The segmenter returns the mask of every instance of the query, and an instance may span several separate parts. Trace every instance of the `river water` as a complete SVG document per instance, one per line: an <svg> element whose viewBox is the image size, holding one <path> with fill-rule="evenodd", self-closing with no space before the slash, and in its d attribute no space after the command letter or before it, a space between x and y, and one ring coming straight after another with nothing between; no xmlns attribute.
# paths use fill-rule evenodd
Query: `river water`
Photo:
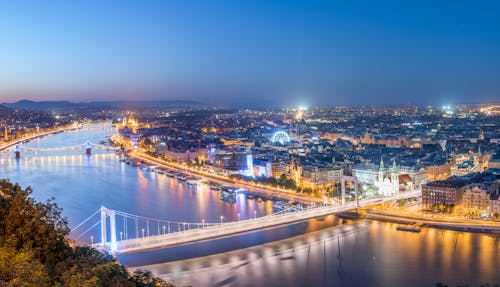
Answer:
<svg viewBox="0 0 500 287"><path fill-rule="evenodd" d="M129 266L149 269L159 276L175 283L196 286L433 286L439 280L452 286L461 285L477 286L482 282L500 283L500 240L498 235L479 234L431 229L425 229L420 233L396 231L394 224L371 221L345 221L333 215L288 226L184 246L118 256L119 261ZM0 178L7 178L24 186L33 186L33 196L40 201L54 197L73 228L101 207L101 205L128 213L180 222L219 222L222 215L225 221L250 218L255 215L262 216L272 212L271 203L247 199L240 195L233 204L220 199L220 194L210 190L208 186L190 187L171 178L124 164L113 151L94 151L91 156L83 155L84 151L59 151L32 153L23 153L20 160L14 159L12 150L0 153ZM89 141L97 144L113 134L111 127L102 125L43 137L23 145L34 148L48 148L74 146ZM86 223L90 230L77 239L90 243L91 235L97 242L100 238L99 226L91 227L98 220L97 216Z"/></svg>

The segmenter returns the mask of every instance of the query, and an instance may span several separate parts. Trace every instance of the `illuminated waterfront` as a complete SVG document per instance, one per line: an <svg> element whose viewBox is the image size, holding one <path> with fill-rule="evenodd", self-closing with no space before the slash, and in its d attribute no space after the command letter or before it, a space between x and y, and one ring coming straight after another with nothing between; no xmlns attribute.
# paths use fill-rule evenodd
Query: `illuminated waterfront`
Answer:
<svg viewBox="0 0 500 287"><path fill-rule="evenodd" d="M248 200L237 196L235 205L221 200L219 193L210 190L208 185L194 187L179 183L174 179L136 168L119 161L113 150L109 152L102 151L89 157L82 151L66 151L54 153L23 154L21 160L15 161L11 150L0 154L1 169L1 178L7 178L24 186L32 186L35 190L34 195L39 201L55 197L58 203L64 210L64 215L69 218L71 228L79 223L102 205L132 213L176 221L195 222L204 219L208 222L218 222L221 215L227 220L236 220L239 212L241 219L270 213L272 209L271 202L260 203L255 200ZM83 129L54 135L31 141L25 146L41 148L71 146L90 141L97 144L113 133L108 129L103 131L97 129L87 130ZM98 238L97 228L93 236ZM87 242L92 234L90 232L86 238Z"/></svg>
<svg viewBox="0 0 500 287"><path fill-rule="evenodd" d="M393 224L364 221L339 225L342 221L332 216L324 220L312 220L306 223L248 234L241 236L127 256L119 256L122 263L135 266L210 255L220 252L230 252L212 256L162 264L148 267L156 273L174 281L201 287L204 282L228 282L234 285L263 285L267 282L285 286L305 284L317 286L343 283L347 286L371 283L374 287L398 284L409 286L433 285L437 280L452 284L476 284L480 282L494 282L496 267L500 262L498 237L485 235L426 229L420 234L396 231ZM20 161L16 161L11 153L1 153L1 176L34 188L34 196L41 201L54 196L58 204L62 207L72 226L80 222L102 205L136 214L179 221L199 221L203 219L214 222L222 215L227 219L236 219L239 212L243 219L253 215L254 209L260 215L271 212L271 204L238 198L236 204L230 204L219 199L220 195L205 186L199 188L189 187L163 175L159 175L133 167L119 161L113 151L86 156L83 151L66 151L52 154L44 153L23 155ZM37 147L60 147L80 144L88 140L97 144L112 133L108 130L103 131L92 129L57 134L30 142L26 146ZM342 256L342 267L337 259L339 249ZM316 233L300 234L321 230ZM99 236L96 228L94 236Z"/></svg>

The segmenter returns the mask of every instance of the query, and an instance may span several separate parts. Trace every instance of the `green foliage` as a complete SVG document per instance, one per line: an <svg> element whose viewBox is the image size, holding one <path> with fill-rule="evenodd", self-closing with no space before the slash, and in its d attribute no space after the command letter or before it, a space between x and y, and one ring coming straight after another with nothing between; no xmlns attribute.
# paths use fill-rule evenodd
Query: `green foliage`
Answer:
<svg viewBox="0 0 500 287"><path fill-rule="evenodd" d="M34 258L33 252L26 248L19 250L9 247L2 246L0 249L0 286L4 286L1 284L5 282L7 286L38 286L42 287L47 286L52 286L48 274L44 265L38 260Z"/></svg>
<svg viewBox="0 0 500 287"><path fill-rule="evenodd" d="M135 284L135 286L142 287L175 287L175 286L153 276L151 272L144 270L136 270L132 275L129 280Z"/></svg>
<svg viewBox="0 0 500 287"><path fill-rule="evenodd" d="M260 183L266 185L275 187L279 187L291 190L299 191L299 189L295 180L286 177L286 175L282 175L277 179L273 177L265 177L263 176L254 178L250 177L246 177L241 175L230 175L229 177L233 179L240 179L253 182Z"/></svg>
<svg viewBox="0 0 500 287"><path fill-rule="evenodd" d="M30 187L23 189L17 184L13 184L6 180L0 180L0 286L20 286L24 287L33 286L42 287L46 286L89 287L99 286L114 287L153 286L174 286L154 277L150 272L135 273L130 276L125 267L119 264L110 256L89 247L71 247L66 238L69 232L67 220L62 217L62 211L53 200L42 203L36 201L31 197L32 191Z"/></svg>

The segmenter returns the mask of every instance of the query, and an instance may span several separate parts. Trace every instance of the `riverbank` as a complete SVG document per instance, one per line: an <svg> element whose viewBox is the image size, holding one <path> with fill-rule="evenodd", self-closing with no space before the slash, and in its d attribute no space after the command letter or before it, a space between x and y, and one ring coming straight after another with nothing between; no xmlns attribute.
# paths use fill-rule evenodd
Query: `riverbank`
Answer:
<svg viewBox="0 0 500 287"><path fill-rule="evenodd" d="M275 196L294 201L305 203L323 203L323 199L309 196L294 194L290 191L283 191L249 184L244 182L222 177L223 176L217 176L204 171L191 169L187 169L189 173L207 178L211 181L223 185L236 185L240 188L249 189L247 190L263 193L270 196ZM130 156L136 158L146 163L159 166L163 168L172 169L178 172L186 172L186 167L171 163L140 153L136 153Z"/></svg>
<svg viewBox="0 0 500 287"><path fill-rule="evenodd" d="M386 211L366 209L357 214L359 218L403 224L411 225L412 224L416 224L422 227L428 227L440 229L469 232L487 233L500 234L500 225L498 222L476 221L460 221L452 219L430 219L405 215L397 215ZM345 217L354 217L354 214L346 214Z"/></svg>
<svg viewBox="0 0 500 287"><path fill-rule="evenodd" d="M49 135L67 131L72 130L76 130L82 127L78 127L70 126L71 127L65 126L67 127L64 127L48 131L41 132L36 134L25 137L18 139L15 140L11 142L5 143L2 145L0 145L0 151L2 151L22 142L27 141L28 141L41 137Z"/></svg>

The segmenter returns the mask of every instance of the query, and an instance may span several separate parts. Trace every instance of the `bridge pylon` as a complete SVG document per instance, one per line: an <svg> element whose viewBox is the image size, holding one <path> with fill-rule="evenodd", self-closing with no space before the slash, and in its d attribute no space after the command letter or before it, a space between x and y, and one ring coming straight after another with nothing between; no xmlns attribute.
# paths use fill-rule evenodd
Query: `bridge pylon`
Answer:
<svg viewBox="0 0 500 287"><path fill-rule="evenodd" d="M20 154L20 149L19 144L16 144L15 149L15 157L16 159L20 159L21 155Z"/></svg>
<svg viewBox="0 0 500 287"><path fill-rule="evenodd" d="M110 246L110 251L113 252L117 252L116 227L116 221L115 217L116 217L115 211L107 208L103 206L102 205L100 210L101 214L101 243L102 247L106 247L107 243L107 218L109 215L110 221L110 235L111 239Z"/></svg>
<svg viewBox="0 0 500 287"><path fill-rule="evenodd" d="M91 151L92 149L91 144L88 140L86 143L86 153L87 155L91 155Z"/></svg>
<svg viewBox="0 0 500 287"><path fill-rule="evenodd" d="M345 203L345 197L346 189L345 182L348 181L352 181L354 186L355 192L355 196L356 206L359 207L358 189L357 178L354 176L350 176L342 175L341 180L341 190L342 194L341 203L343 206Z"/></svg>

